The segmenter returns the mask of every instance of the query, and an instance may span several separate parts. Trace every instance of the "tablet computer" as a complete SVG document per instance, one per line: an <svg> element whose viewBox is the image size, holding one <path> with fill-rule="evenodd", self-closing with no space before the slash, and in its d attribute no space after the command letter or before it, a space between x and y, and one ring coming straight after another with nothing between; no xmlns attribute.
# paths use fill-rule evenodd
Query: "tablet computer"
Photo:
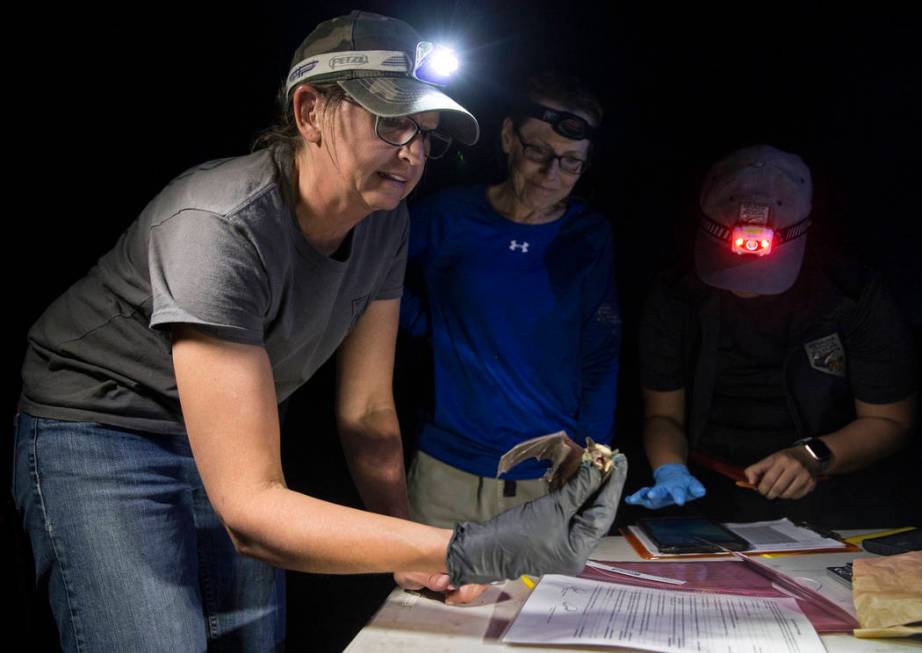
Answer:
<svg viewBox="0 0 922 653"><path fill-rule="evenodd" d="M750 548L750 543L716 521L702 517L662 517L658 518L647 518L638 520L638 526L652 541L661 553L706 553L719 552L724 549L743 551Z"/></svg>

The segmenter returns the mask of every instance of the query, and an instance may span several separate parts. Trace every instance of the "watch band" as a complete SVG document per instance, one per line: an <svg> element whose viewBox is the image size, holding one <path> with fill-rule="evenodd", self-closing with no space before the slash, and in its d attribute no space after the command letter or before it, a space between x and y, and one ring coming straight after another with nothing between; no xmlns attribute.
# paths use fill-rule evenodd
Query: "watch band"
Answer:
<svg viewBox="0 0 922 653"><path fill-rule="evenodd" d="M819 438L815 437L807 437L794 442L791 446L803 446L811 458L818 464L820 471L824 471L828 468L832 461L833 455L826 443Z"/></svg>

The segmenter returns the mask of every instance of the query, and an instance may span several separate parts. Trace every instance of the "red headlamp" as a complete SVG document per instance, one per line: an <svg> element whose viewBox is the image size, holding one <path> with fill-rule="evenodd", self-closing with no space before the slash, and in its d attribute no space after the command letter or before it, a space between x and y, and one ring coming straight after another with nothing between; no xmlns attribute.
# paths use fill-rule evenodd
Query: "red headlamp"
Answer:
<svg viewBox="0 0 922 653"><path fill-rule="evenodd" d="M771 254L778 246L805 234L811 223L810 219L806 218L795 224L780 230L775 230L763 225L747 223L739 223L730 228L712 220L706 216L702 216L700 224L705 233L722 242L729 242L732 253L739 255L765 256Z"/></svg>
<svg viewBox="0 0 922 653"><path fill-rule="evenodd" d="M733 228L731 236L731 251L739 255L750 254L758 256L764 256L770 254L772 250L775 233L773 229L767 227L751 225L738 225Z"/></svg>

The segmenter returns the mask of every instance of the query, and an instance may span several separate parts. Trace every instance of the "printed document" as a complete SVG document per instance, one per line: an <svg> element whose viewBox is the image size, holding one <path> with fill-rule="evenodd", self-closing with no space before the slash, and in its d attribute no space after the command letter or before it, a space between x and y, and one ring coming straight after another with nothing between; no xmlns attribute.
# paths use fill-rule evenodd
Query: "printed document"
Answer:
<svg viewBox="0 0 922 653"><path fill-rule="evenodd" d="M679 653L689 651L719 653L826 653L817 633L792 598L761 598L636 587L559 575L545 575L502 638L505 643L611 646L624 646L646 650Z"/></svg>

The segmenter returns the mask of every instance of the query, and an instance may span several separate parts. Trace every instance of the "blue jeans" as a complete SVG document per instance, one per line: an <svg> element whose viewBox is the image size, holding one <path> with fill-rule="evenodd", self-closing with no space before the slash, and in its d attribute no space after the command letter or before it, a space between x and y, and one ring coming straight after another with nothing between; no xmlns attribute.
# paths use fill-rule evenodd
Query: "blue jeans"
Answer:
<svg viewBox="0 0 922 653"><path fill-rule="evenodd" d="M38 418L22 413L17 416L13 474L13 495L33 548L37 580L47 580L50 601L64 651L184 652L189 651L270 651L282 648L284 637L284 574L279 569L237 553L207 498L185 436L163 436L127 431L94 423Z"/></svg>

